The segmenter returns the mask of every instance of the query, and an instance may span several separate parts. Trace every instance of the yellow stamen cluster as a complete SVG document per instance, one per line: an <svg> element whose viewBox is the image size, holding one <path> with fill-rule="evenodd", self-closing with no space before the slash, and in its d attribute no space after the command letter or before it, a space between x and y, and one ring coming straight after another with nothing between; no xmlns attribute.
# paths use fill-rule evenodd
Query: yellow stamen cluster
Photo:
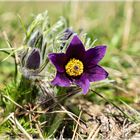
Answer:
<svg viewBox="0 0 140 140"><path fill-rule="evenodd" d="M80 60L73 58L74 59L70 59L70 61L66 64L65 68L66 72L69 76L75 76L73 77L77 76L80 76L83 72L84 68L83 64Z"/></svg>

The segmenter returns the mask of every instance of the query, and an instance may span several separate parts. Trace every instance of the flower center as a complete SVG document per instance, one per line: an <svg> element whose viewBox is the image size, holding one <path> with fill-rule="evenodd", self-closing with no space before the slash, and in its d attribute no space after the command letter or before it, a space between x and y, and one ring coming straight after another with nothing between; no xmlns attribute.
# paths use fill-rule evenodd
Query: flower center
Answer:
<svg viewBox="0 0 140 140"><path fill-rule="evenodd" d="M83 72L84 68L83 64L80 60L73 58L74 59L70 59L70 61L66 64L65 68L66 72L69 76L80 76Z"/></svg>

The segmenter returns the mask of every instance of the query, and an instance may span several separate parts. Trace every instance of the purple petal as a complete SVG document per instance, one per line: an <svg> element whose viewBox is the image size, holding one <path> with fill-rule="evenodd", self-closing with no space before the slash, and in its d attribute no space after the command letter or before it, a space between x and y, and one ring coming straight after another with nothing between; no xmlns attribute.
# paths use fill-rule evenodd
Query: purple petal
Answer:
<svg viewBox="0 0 140 140"><path fill-rule="evenodd" d="M71 41L67 49L66 54L68 57L69 58L76 58L81 60L81 58L82 60L85 54L85 50L84 46L81 41L76 34Z"/></svg>
<svg viewBox="0 0 140 140"><path fill-rule="evenodd" d="M65 73L61 73L57 72L56 76L52 82L50 82L54 85L57 85L62 87L66 87L70 86L71 81L67 78Z"/></svg>
<svg viewBox="0 0 140 140"><path fill-rule="evenodd" d="M76 79L74 82L79 86L83 89L82 90L83 94L86 94L88 92L90 84L88 79L84 73L80 78L81 79Z"/></svg>
<svg viewBox="0 0 140 140"><path fill-rule="evenodd" d="M40 64L40 53L38 49L33 49L33 50L28 57L26 63L26 68L30 69L34 69L35 70L39 68Z"/></svg>
<svg viewBox="0 0 140 140"><path fill-rule="evenodd" d="M106 79L108 77L108 73L101 67L97 65L92 67L86 71L86 74L90 82L98 81Z"/></svg>
<svg viewBox="0 0 140 140"><path fill-rule="evenodd" d="M99 61L104 57L106 50L106 46L97 46L95 47L90 49L86 51L86 54L84 62L87 67L91 66L89 65L94 65L98 64Z"/></svg>
<svg viewBox="0 0 140 140"><path fill-rule="evenodd" d="M63 53L52 53L48 55L48 56L50 60L55 66L58 72L64 72L65 70L65 66L67 62L67 58L65 54Z"/></svg>
<svg viewBox="0 0 140 140"><path fill-rule="evenodd" d="M60 39L63 40L68 40L74 32L70 29L68 27L64 32L64 36Z"/></svg>

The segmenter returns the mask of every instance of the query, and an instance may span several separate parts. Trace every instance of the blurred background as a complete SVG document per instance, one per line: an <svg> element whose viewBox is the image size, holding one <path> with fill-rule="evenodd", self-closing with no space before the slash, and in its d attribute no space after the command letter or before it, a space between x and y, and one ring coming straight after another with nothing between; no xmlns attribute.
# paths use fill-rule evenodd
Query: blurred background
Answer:
<svg viewBox="0 0 140 140"><path fill-rule="evenodd" d="M19 21L18 14L27 28L35 14L48 10L50 18L51 24L58 20L60 16L64 16L67 20L70 27L75 31L83 30L90 37L94 40L97 38L96 45L104 44L108 46L108 50L106 55L104 59L101 63L107 70L110 74L109 79L115 81L115 83L108 86L110 90L106 90L106 95L110 94L110 99L113 92L121 94L122 99L124 95L124 97L127 102L131 102L133 98L133 101L139 103L139 96L140 90L139 86L140 72L140 25L140 16L139 12L140 6L140 2L122 1L115 2L111 1L107 2L91 2L69 1L59 2L0 2L0 48L4 48L8 47L5 42L6 34L12 45L16 47L21 46L24 36L23 31L21 25ZM3 84L13 81L14 67L14 61L10 58L5 61L0 63L0 83ZM0 56L0 61L7 57L7 54L1 53ZM128 97L126 100L126 96Z"/></svg>

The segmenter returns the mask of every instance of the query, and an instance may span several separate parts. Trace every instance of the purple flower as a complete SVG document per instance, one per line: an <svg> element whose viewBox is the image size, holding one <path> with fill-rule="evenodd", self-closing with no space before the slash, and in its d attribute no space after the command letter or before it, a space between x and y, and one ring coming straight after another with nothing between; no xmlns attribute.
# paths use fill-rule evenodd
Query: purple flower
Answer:
<svg viewBox="0 0 140 140"><path fill-rule="evenodd" d="M40 53L38 49L36 48L34 48L28 57L26 63L26 68L34 70L39 69L40 65Z"/></svg>
<svg viewBox="0 0 140 140"><path fill-rule="evenodd" d="M34 79L38 76L39 76L40 71L41 73L41 68L40 63L41 65L41 59L40 50L37 48L31 48L30 52L29 50L25 51L25 49L22 56L21 54L21 71L25 78L26 77L28 79Z"/></svg>
<svg viewBox="0 0 140 140"><path fill-rule="evenodd" d="M66 51L66 53L53 53L49 54L49 58L52 63L53 63L57 70L57 72L56 76L52 82L53 85L57 85L59 86L66 87L70 86L71 83L73 83L81 87L83 91L81 91L85 94L88 92L90 84L90 82L93 82L102 80L108 77L108 73L100 66L98 64L100 60L104 57L106 50L106 46L97 46L88 50L85 50L84 46L80 40L77 35L74 35Z"/></svg>
<svg viewBox="0 0 140 140"><path fill-rule="evenodd" d="M71 29L67 28L64 32L64 36L60 39L63 40L68 40L72 35L74 33Z"/></svg>
<svg viewBox="0 0 140 140"><path fill-rule="evenodd" d="M66 42L74 33L71 29L67 28L63 33L64 34L63 37L62 36L60 40L62 40L61 49L62 50L66 43Z"/></svg>

